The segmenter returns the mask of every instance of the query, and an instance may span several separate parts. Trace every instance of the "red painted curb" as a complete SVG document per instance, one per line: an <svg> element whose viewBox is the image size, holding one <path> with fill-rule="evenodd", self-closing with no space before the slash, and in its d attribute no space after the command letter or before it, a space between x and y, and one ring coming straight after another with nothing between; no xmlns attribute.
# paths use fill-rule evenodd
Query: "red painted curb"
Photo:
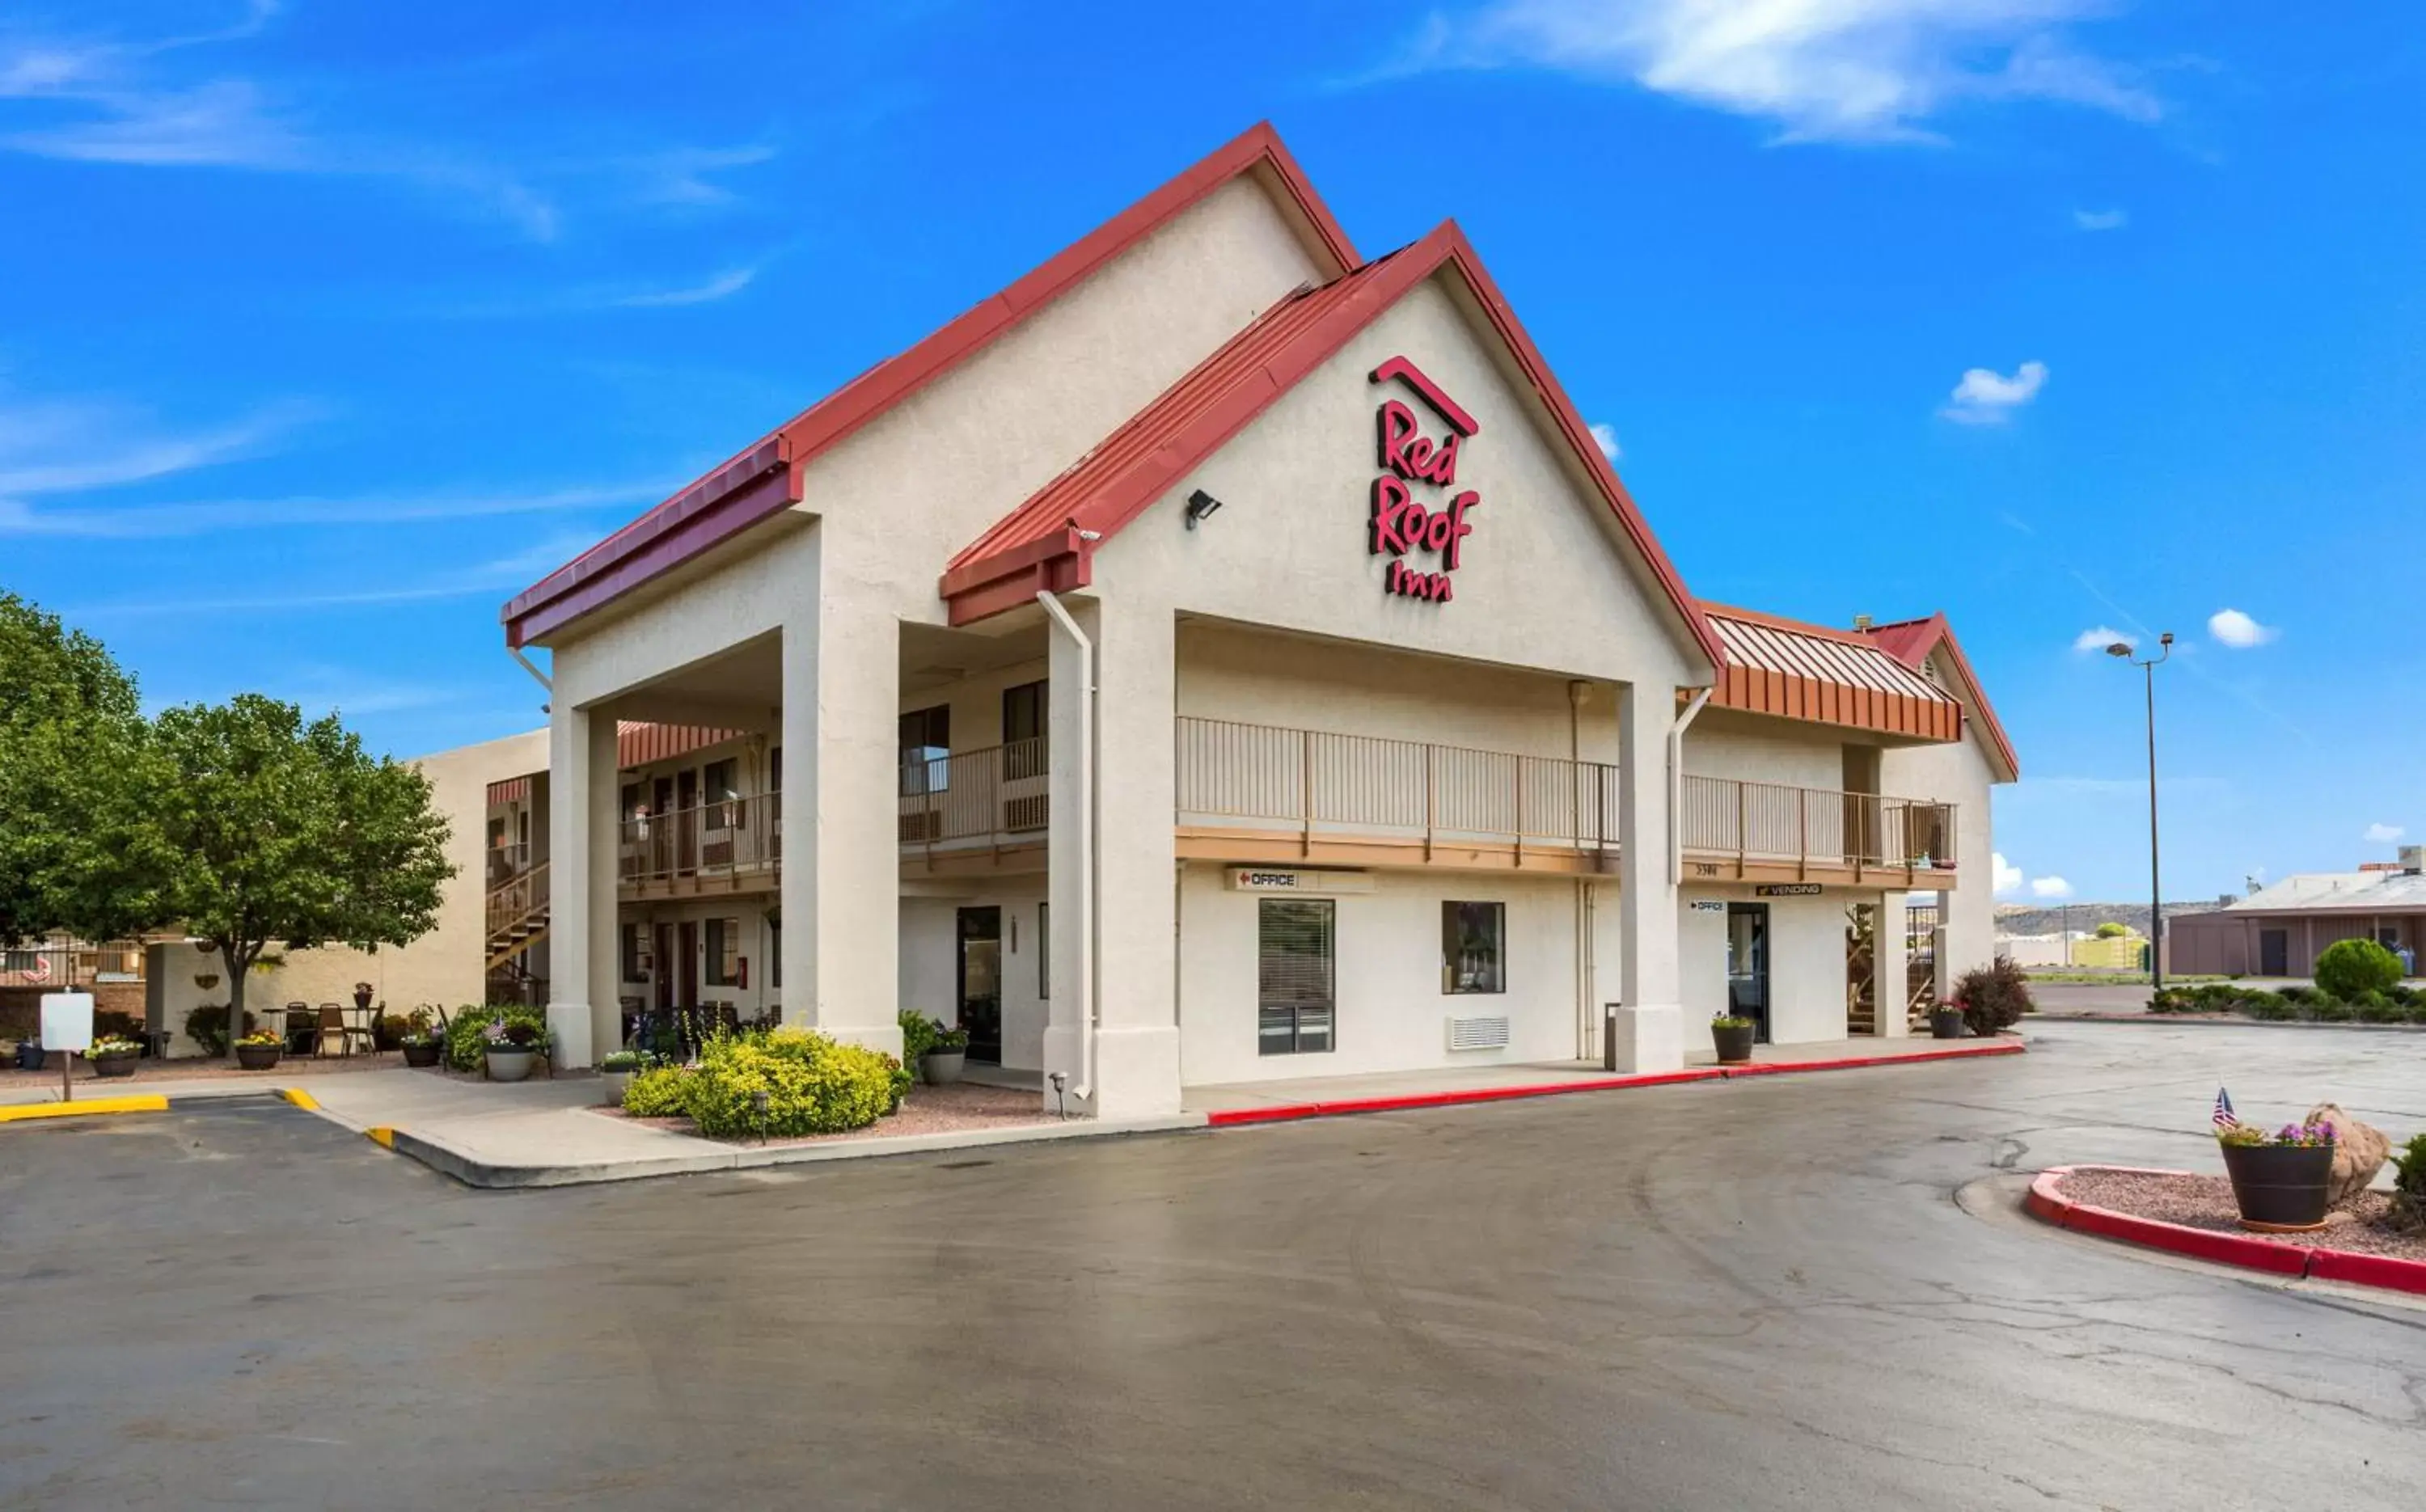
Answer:
<svg viewBox="0 0 2426 1512"><path fill-rule="evenodd" d="M1215 1111L1205 1115L1208 1128L1275 1122L1377 1112L1401 1111L1579 1093L1787 1073L1881 1067L2022 1053L2027 1045L2017 1040L1963 1049L1951 1049L1909 1054L1854 1057L1815 1062L1694 1068L1677 1071L1577 1079L1560 1082L1295 1103Z"/></svg>
<svg viewBox="0 0 2426 1512"><path fill-rule="evenodd" d="M2426 1263L2326 1249L2187 1227L2073 1201L2056 1191L2062 1177L2081 1168L2137 1172L2149 1168L2062 1166L2048 1169L2035 1178L2024 1203L2028 1213L2052 1225L2212 1262L2297 1278L2337 1280L2426 1295ZM2187 1174L2170 1171L2148 1171L2152 1174Z"/></svg>

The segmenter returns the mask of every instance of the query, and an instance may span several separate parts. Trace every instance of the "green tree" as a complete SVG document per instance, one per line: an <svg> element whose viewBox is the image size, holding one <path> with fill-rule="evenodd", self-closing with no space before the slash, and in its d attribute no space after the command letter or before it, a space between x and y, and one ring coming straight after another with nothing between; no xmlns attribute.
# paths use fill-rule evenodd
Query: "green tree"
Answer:
<svg viewBox="0 0 2426 1512"><path fill-rule="evenodd" d="M2095 939L2114 939L2126 937L2131 932L2127 926L2119 923L2110 921L2099 924L2094 930Z"/></svg>
<svg viewBox="0 0 2426 1512"><path fill-rule="evenodd" d="M333 715L307 724L293 705L251 693L223 703L167 709L154 722L154 737L167 774L153 810L159 836L172 859L165 898L170 913L223 958L230 989L230 1052L244 1024L247 975L273 941L294 950L342 942L361 949L404 945L434 927L444 882L455 873L445 853L448 825L430 806L430 783L415 768L368 755Z"/></svg>
<svg viewBox="0 0 2426 1512"><path fill-rule="evenodd" d="M11 593L0 592L0 943L62 932L102 941L166 924L162 888L165 856L147 816L159 768L133 682L98 641Z"/></svg>

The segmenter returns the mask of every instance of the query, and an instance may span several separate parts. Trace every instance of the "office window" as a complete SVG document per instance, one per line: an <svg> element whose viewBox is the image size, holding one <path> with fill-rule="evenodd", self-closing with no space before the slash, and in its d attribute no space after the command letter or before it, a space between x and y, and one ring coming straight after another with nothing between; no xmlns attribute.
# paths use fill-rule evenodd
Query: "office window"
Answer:
<svg viewBox="0 0 2426 1512"><path fill-rule="evenodd" d="M1503 903L1445 901L1442 905L1443 992L1452 994L1504 992L1505 908Z"/></svg>
<svg viewBox="0 0 2426 1512"><path fill-rule="evenodd" d="M1038 995L1041 1000L1049 1001L1050 957L1049 903L1040 902L1038 906L1036 936L1038 962Z"/></svg>
<svg viewBox="0 0 2426 1512"><path fill-rule="evenodd" d="M1329 899L1259 899L1259 941L1258 1050L1261 1054L1320 1053L1334 1050L1334 902Z"/></svg>
<svg viewBox="0 0 2426 1512"><path fill-rule="evenodd" d="M941 705L899 716L899 756L901 767L901 794L910 797L948 788L949 705Z"/></svg>
<svg viewBox="0 0 2426 1512"><path fill-rule="evenodd" d="M1048 748L1049 713L1048 682L1042 680L1006 688L1001 697L1002 738L1005 745L1005 777L1014 779L1042 776L1050 768Z"/></svg>
<svg viewBox="0 0 2426 1512"><path fill-rule="evenodd" d="M704 978L706 985L721 987L738 986L739 968L740 921L736 918L711 918L705 922L705 949Z"/></svg>

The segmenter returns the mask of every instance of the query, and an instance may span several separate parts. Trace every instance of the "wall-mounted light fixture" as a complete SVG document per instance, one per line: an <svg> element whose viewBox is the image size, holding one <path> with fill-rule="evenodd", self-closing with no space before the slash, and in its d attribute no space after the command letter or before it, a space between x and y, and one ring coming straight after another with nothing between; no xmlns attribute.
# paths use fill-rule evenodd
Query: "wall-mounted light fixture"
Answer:
<svg viewBox="0 0 2426 1512"><path fill-rule="evenodd" d="M1185 520L1186 528L1192 531L1202 520L1209 517L1222 507L1222 502L1200 489L1191 492L1187 502Z"/></svg>

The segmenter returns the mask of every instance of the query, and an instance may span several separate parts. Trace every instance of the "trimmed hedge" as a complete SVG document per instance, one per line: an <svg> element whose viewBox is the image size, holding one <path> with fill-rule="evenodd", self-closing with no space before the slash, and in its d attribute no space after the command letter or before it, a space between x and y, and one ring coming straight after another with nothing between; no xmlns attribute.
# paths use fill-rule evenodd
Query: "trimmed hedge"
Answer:
<svg viewBox="0 0 2426 1512"><path fill-rule="evenodd" d="M2230 984L2208 984L2192 988L2168 988L2152 995L2146 1006L2150 1014L2236 1013L2263 1021L2354 1022L2373 1024L2426 1024L2426 993L2402 987L2386 990L2367 989L2345 1001L2300 985L2276 991Z"/></svg>

